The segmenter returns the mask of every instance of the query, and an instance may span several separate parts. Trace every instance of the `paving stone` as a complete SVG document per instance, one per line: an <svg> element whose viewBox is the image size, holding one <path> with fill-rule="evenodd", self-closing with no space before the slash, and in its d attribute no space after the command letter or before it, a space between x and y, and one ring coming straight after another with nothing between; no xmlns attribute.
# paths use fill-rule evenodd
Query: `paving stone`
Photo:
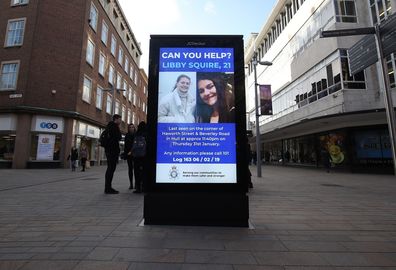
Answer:
<svg viewBox="0 0 396 270"><path fill-rule="evenodd" d="M185 251L181 250L169 249L154 249L132 248L121 248L114 258L115 261L120 261L143 262L153 262L174 263L183 263L185 260Z"/></svg>
<svg viewBox="0 0 396 270"><path fill-rule="evenodd" d="M186 263L198 263L221 264L257 264L257 262L253 256L250 252L240 251L213 251L191 250L186 251Z"/></svg>
<svg viewBox="0 0 396 270"><path fill-rule="evenodd" d="M72 270L127 270L129 266L129 262L107 262L89 261L82 261Z"/></svg>
<svg viewBox="0 0 396 270"><path fill-rule="evenodd" d="M16 270L20 269L23 265L27 263L28 262L22 261L7 261L3 260L5 261L0 261L0 270Z"/></svg>
<svg viewBox="0 0 396 270"><path fill-rule="evenodd" d="M100 247L96 247L92 252L91 251L87 257L88 260L96 260L111 261L114 257L119 251L121 249L117 248L112 248Z"/></svg>

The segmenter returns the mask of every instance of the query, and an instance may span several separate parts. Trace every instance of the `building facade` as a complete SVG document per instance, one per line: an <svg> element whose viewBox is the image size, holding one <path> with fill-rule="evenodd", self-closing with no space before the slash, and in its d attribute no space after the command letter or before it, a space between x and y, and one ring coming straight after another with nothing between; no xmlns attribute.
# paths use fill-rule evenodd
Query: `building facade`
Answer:
<svg viewBox="0 0 396 270"><path fill-rule="evenodd" d="M378 65L374 65L352 76L349 71L347 50L363 37L355 36L321 39L319 33L323 30L332 30L368 27L381 23L389 17L396 8L396 0L278 0L270 16L259 33L254 33L245 48L247 103L248 129L252 129L255 136L254 77L252 59L256 53L258 61L271 61L273 66L257 66L257 84L270 84L272 88L273 115L260 117L260 128L262 159L266 162L281 164L313 166L322 166L324 158L329 154L334 167L356 171L369 170L392 171L392 157L383 100L384 86L381 81ZM393 90L395 89L395 55L387 57L389 79ZM256 147L252 138L252 151ZM392 91L394 101L396 92Z"/></svg>
<svg viewBox="0 0 396 270"><path fill-rule="evenodd" d="M0 99L0 167L19 168L68 167L67 158L73 145L79 148L83 143L88 147L90 164L99 164L105 159L103 150L98 144L99 135L110 119L113 112L122 115L121 131L126 132L128 123L137 124L146 119L147 105L147 81L143 71L139 67L139 61L142 54L140 47L117 0L64 1L60 0L7 0L0 3Z"/></svg>

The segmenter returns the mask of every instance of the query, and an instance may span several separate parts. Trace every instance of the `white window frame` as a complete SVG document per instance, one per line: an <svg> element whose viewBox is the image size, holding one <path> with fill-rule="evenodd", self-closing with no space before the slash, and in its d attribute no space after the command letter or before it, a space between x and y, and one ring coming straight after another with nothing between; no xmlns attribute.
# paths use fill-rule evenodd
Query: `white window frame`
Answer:
<svg viewBox="0 0 396 270"><path fill-rule="evenodd" d="M129 74L129 59L126 55L125 57L124 66L124 71L125 71L128 76Z"/></svg>
<svg viewBox="0 0 396 270"><path fill-rule="evenodd" d="M127 121L126 116L127 116L126 113L126 106L124 105L122 105L122 109L121 113L122 121L125 122Z"/></svg>
<svg viewBox="0 0 396 270"><path fill-rule="evenodd" d="M117 44L117 40L115 36L114 35L113 33L111 36L111 53L115 58L116 56Z"/></svg>
<svg viewBox="0 0 396 270"><path fill-rule="evenodd" d="M106 101L106 113L110 115L112 114L112 98L113 98L111 94L107 94Z"/></svg>
<svg viewBox="0 0 396 270"><path fill-rule="evenodd" d="M99 54L99 62L98 73L103 77L105 76L106 66L106 54L101 51Z"/></svg>
<svg viewBox="0 0 396 270"><path fill-rule="evenodd" d="M130 109L128 109L127 121L129 121L126 123L131 124L132 122L132 113Z"/></svg>
<svg viewBox="0 0 396 270"><path fill-rule="evenodd" d="M100 110L102 110L103 98L103 88L101 86L97 85L96 98L96 108Z"/></svg>
<svg viewBox="0 0 396 270"><path fill-rule="evenodd" d="M15 90L17 89L19 73L20 65L20 60L16 60L12 61L4 61L0 63L0 91L10 91ZM15 78L15 87L11 88L2 88L2 80L3 76L2 72L4 64L5 65L9 65L12 64L17 64L17 68Z"/></svg>
<svg viewBox="0 0 396 270"><path fill-rule="evenodd" d="M116 114L120 114L121 109L121 105L119 100L116 100L115 104L115 108L114 113Z"/></svg>
<svg viewBox="0 0 396 270"><path fill-rule="evenodd" d="M114 85L115 71L115 69L113 65L111 63L109 66L109 73L108 82L112 85Z"/></svg>
<svg viewBox="0 0 396 270"><path fill-rule="evenodd" d="M99 14L98 10L92 1L91 4L89 16L89 24L94 31L96 32L97 30L98 20ZM96 13L96 17L93 17L96 19L93 19L92 14L93 16L93 9Z"/></svg>
<svg viewBox="0 0 396 270"><path fill-rule="evenodd" d="M4 42L4 47L18 47L23 45L24 41L24 37L26 26L26 18L24 17L22 18L17 18L8 20L7 24L5 41ZM20 43L8 44L9 32L11 30L9 30L11 23L17 22L21 22L19 21L23 21L23 28L21 41Z"/></svg>
<svg viewBox="0 0 396 270"><path fill-rule="evenodd" d="M132 104L132 100L133 88L131 86L129 87L128 98L129 102L131 102Z"/></svg>
<svg viewBox="0 0 396 270"><path fill-rule="evenodd" d="M84 75L83 84L82 99L84 102L91 103L92 90L93 86L93 82L91 78L86 75ZM85 84L86 80L90 82L90 88L88 93L87 94Z"/></svg>
<svg viewBox="0 0 396 270"><path fill-rule="evenodd" d="M122 68L123 66L124 52L121 46L119 46L118 58L118 62L121 66Z"/></svg>
<svg viewBox="0 0 396 270"><path fill-rule="evenodd" d="M123 92L124 97L127 97L128 85L127 81L125 78L123 81L123 85L122 89L126 90L124 91Z"/></svg>
<svg viewBox="0 0 396 270"><path fill-rule="evenodd" d="M87 40L86 57L86 62L93 67L94 66L95 54L95 46L96 46L94 42L89 38ZM93 55L89 56L89 47L91 43L93 47L92 50L92 54Z"/></svg>
<svg viewBox="0 0 396 270"><path fill-rule="evenodd" d="M11 0L11 6L18 6L27 5L29 2L29 0Z"/></svg>
<svg viewBox="0 0 396 270"><path fill-rule="evenodd" d="M117 89L121 89L122 85L122 76L118 71L117 73L117 78L116 87Z"/></svg>
<svg viewBox="0 0 396 270"><path fill-rule="evenodd" d="M131 63L129 76L132 81L134 77L133 78L134 74L134 70L135 70L133 65Z"/></svg>
<svg viewBox="0 0 396 270"><path fill-rule="evenodd" d="M101 39L102 43L107 46L109 33L109 28L106 22L104 21L106 20L102 20L102 24ZM107 29L106 30L106 31L103 30Z"/></svg>

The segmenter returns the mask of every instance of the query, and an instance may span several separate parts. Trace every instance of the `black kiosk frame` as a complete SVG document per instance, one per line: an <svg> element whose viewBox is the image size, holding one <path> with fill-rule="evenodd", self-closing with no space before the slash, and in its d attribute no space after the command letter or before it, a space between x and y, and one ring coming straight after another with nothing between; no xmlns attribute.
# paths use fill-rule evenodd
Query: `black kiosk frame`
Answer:
<svg viewBox="0 0 396 270"><path fill-rule="evenodd" d="M208 226L225 226L248 227L249 211L249 205L247 193L248 187L248 175L246 125L245 86L243 36L215 35L217 36L152 35L150 43L148 98L148 113L147 160L146 181L144 185L146 193L144 200L144 224L149 225L177 225ZM236 181L229 183L170 183L157 183L157 141L160 63L160 54L161 48L225 48L233 50L234 90L235 114L235 129Z"/></svg>

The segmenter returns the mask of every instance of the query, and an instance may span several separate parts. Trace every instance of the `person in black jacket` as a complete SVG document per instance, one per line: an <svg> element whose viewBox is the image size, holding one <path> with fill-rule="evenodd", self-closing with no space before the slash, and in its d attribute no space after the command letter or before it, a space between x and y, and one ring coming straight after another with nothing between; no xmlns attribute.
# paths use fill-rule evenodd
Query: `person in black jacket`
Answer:
<svg viewBox="0 0 396 270"><path fill-rule="evenodd" d="M71 167L72 171L75 171L76 169L76 165L78 158L78 151L76 147L74 146L73 146L70 153L68 157L68 160L72 161L71 162Z"/></svg>
<svg viewBox="0 0 396 270"><path fill-rule="evenodd" d="M112 188L112 183L113 177L118 161L120 152L119 141L121 140L122 136L120 129L121 120L121 116L117 114L113 114L113 121L109 122L106 128L108 133L108 142L105 148L105 152L107 160L107 168L105 176L105 194L118 194L119 192Z"/></svg>
<svg viewBox="0 0 396 270"><path fill-rule="evenodd" d="M141 193L144 189L145 183L144 185L145 174L144 169L146 157L146 144L147 136L146 123L143 121L139 123L137 131L135 134L134 141L132 148L132 152L134 165L135 179L135 185L136 189L133 193Z"/></svg>
<svg viewBox="0 0 396 270"><path fill-rule="evenodd" d="M134 125L129 123L128 128L128 132L125 136L125 141L124 156L127 161L128 165L128 173L130 184L130 185L129 189L133 189L133 172L134 168L132 152L132 145L133 147L134 138L136 130Z"/></svg>

